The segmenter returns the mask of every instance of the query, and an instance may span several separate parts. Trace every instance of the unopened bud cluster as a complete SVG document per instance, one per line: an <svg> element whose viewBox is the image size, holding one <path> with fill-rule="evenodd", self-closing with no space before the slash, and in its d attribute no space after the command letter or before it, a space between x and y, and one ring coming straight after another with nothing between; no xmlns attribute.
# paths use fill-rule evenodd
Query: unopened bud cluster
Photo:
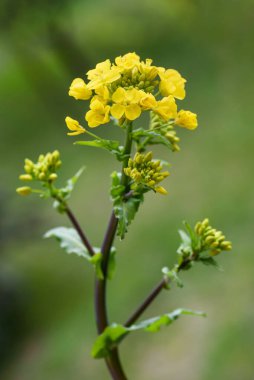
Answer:
<svg viewBox="0 0 254 380"><path fill-rule="evenodd" d="M177 151L181 150L178 144L180 142L180 138L177 135L173 125L171 121L166 121L153 112L150 112L150 129L160 133L163 136L170 142L173 151Z"/></svg>
<svg viewBox="0 0 254 380"><path fill-rule="evenodd" d="M48 153L45 155L41 154L38 158L38 161L35 163L29 159L25 159L25 164L24 166L25 174L21 174L19 177L20 180L25 181L31 181L36 180L45 183L49 184L56 180L58 176L57 176L56 172L61 165L60 154L56 149L53 153ZM31 193L32 189L27 186L17 188L17 192L21 195L27 195Z"/></svg>
<svg viewBox="0 0 254 380"><path fill-rule="evenodd" d="M209 221L206 217L202 222L198 222L195 226L195 231L200 238L201 240L201 249L204 250L210 250L211 255L213 255L213 256L218 254L222 251L228 251L232 249L232 244L230 241L224 240L226 239L222 232L215 229L210 226Z"/></svg>
<svg viewBox="0 0 254 380"><path fill-rule="evenodd" d="M132 160L131 157L128 162L128 167L124 169L124 173L128 176L133 180L131 187L133 190L137 190L140 186L144 186L157 192L163 194L167 194L166 189L161 186L157 185L162 181L168 176L169 176L169 172L167 171L162 172L162 166L160 160L152 161L152 152L147 152L149 153L143 154L137 152Z"/></svg>

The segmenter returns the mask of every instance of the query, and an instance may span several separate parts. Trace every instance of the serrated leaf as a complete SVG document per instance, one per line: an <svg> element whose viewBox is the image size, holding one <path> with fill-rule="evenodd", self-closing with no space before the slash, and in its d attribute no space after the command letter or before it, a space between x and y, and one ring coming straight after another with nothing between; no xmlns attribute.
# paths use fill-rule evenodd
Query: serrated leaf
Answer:
<svg viewBox="0 0 254 380"><path fill-rule="evenodd" d="M101 269L101 265L102 255L99 248L94 247L95 255L91 257L88 252L86 248L80 238L77 232L74 228L61 227L57 227L50 230L44 234L44 238L49 238L53 237L60 242L60 247L64 249L68 254L75 254L81 257L83 257L92 264L99 279L103 279L103 274Z"/></svg>
<svg viewBox="0 0 254 380"><path fill-rule="evenodd" d="M149 319L128 327L118 324L113 324L107 327L104 331L96 340L92 350L92 356L95 358L102 358L108 355L111 350L118 345L125 336L131 332L141 330L152 332L158 332L162 326L168 326L176 320L182 315L186 315L205 316L205 313L198 311L194 311L187 309L177 309L171 313L162 315L154 318Z"/></svg>
<svg viewBox="0 0 254 380"><path fill-rule="evenodd" d="M52 229L45 233L44 237L47 238L53 237L57 239L60 243L60 247L62 248L69 254L75 253L79 256L83 257L90 260L90 257L87 251L78 234L74 228L61 227L57 227Z"/></svg>
<svg viewBox="0 0 254 380"><path fill-rule="evenodd" d="M117 159L121 161L122 159L123 148L124 147L120 146L119 141L102 139L94 139L96 140L88 141L78 141L74 143L74 144L86 146L101 148L106 150L113 154L117 157Z"/></svg>

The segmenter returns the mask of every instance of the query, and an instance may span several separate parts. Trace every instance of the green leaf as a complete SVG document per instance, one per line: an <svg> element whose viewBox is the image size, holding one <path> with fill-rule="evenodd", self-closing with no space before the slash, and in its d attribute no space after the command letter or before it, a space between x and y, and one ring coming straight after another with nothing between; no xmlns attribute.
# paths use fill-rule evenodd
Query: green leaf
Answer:
<svg viewBox="0 0 254 380"><path fill-rule="evenodd" d="M78 234L74 228L61 227L57 227L52 229L45 233L44 237L47 238L53 237L57 239L60 243L60 247L64 249L68 254L70 254L74 253L89 260L90 260L90 256L87 251Z"/></svg>
<svg viewBox="0 0 254 380"><path fill-rule="evenodd" d="M114 203L114 211L117 218L119 219L118 226L117 234L119 235L121 239L124 239L125 235L127 231L128 227L134 218L138 210L140 205L143 200L143 196L144 195L140 194L132 197L127 200L123 200L121 199L118 201Z"/></svg>
<svg viewBox="0 0 254 380"><path fill-rule="evenodd" d="M182 315L186 315L205 316L205 313L198 311L194 311L187 309L177 309L171 313L162 315L154 318L149 319L128 327L118 324L113 324L107 327L104 331L96 340L92 350L92 356L95 358L102 358L108 355L111 350L118 345L125 336L131 332L141 330L152 332L158 332L162 326L167 326L171 324L176 320Z"/></svg>
<svg viewBox="0 0 254 380"><path fill-rule="evenodd" d="M102 255L99 248L94 247L95 255L91 257L88 252L76 230L73 228L61 227L57 227L52 229L45 233L44 238L49 238L53 237L60 242L60 247L64 249L68 254L75 254L84 258L92 264L99 279L103 279L103 274L101 269L101 265Z"/></svg>
<svg viewBox="0 0 254 380"><path fill-rule="evenodd" d="M153 145L160 144L164 145L172 150L172 145L168 139L164 136L158 132L156 132L152 130L146 130L142 128L139 128L132 132L132 136L135 141L139 144L142 145ZM142 138L146 138L146 143L142 144L141 140Z"/></svg>
<svg viewBox="0 0 254 380"><path fill-rule="evenodd" d="M117 346L117 345L121 340L129 331L124 326L117 324L112 324L106 328L102 334L98 336L93 347L92 352L92 356L95 358L102 358L108 356L110 350Z"/></svg>
<svg viewBox="0 0 254 380"><path fill-rule="evenodd" d="M118 228L117 233L120 238L123 239L131 222L134 218L138 210L140 205L143 200L143 194L135 193L129 198L125 200L124 196L125 186L121 185L121 173L117 172L113 172L111 176L112 180L112 184L110 192L113 203L114 210L115 214L119 221L118 224Z"/></svg>
<svg viewBox="0 0 254 380"><path fill-rule="evenodd" d="M93 264L97 278L101 280L105 279L103 274L101 265L103 256L101 252L97 252L94 256L90 257L89 256L89 261Z"/></svg>
<svg viewBox="0 0 254 380"><path fill-rule="evenodd" d="M107 278L110 280L112 279L115 271L116 265L116 258L115 260L116 251L115 247L112 247L110 253L109 259L108 266Z"/></svg>
<svg viewBox="0 0 254 380"><path fill-rule="evenodd" d="M181 243L177 251L178 254L183 256L185 257L192 254L193 250L192 249L192 241L190 237L185 231L181 230L178 231L181 239Z"/></svg>
<svg viewBox="0 0 254 380"><path fill-rule="evenodd" d="M58 212L62 213L66 212L66 203L65 205L66 200L68 200L71 194L74 189L75 185L83 172L85 168L86 167L82 167L74 176L67 180L67 182L66 186L59 189L55 189L56 192L57 190L57 195L59 199L55 199L53 206Z"/></svg>
<svg viewBox="0 0 254 380"><path fill-rule="evenodd" d="M218 270L223 271L222 267L221 267L213 257L209 256L205 257L199 257L197 261L201 262L202 263L207 266L212 266L218 269Z"/></svg>
<svg viewBox="0 0 254 380"><path fill-rule="evenodd" d="M88 141L78 141L74 143L74 144L87 146L101 148L106 150L113 154L117 157L117 159L121 161L123 158L123 148L124 147L120 146L119 141L102 139L94 139L96 140Z"/></svg>
<svg viewBox="0 0 254 380"><path fill-rule="evenodd" d="M184 286L182 281L179 277L177 272L177 268L178 266L176 264L175 269L174 267L171 271L170 269L166 267L162 268L162 273L168 277L171 281L176 283L178 287L182 287L181 288Z"/></svg>
<svg viewBox="0 0 254 380"><path fill-rule="evenodd" d="M68 195L69 196L73 190L78 180L82 174L85 169L85 167L81 167L77 173L72 177L68 180L67 179L67 183L66 187L61 191L65 191Z"/></svg>

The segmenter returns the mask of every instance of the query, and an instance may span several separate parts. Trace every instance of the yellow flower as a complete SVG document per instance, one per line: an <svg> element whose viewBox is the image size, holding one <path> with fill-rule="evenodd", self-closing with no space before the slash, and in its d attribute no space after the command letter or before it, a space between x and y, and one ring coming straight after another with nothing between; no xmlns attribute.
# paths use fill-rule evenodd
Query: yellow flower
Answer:
<svg viewBox="0 0 254 380"><path fill-rule="evenodd" d="M160 86L159 84L159 89L162 95L165 96L172 95L176 98L181 100L185 98L185 84L186 80L181 76L179 72L173 69L170 69L166 70L160 67L159 71L159 75L161 79Z"/></svg>
<svg viewBox="0 0 254 380"><path fill-rule="evenodd" d="M140 57L135 53L134 52L132 53L128 53L123 56L116 57L115 61L116 65L122 69L126 70L130 70L134 68L132 67L139 65L140 61Z"/></svg>
<svg viewBox="0 0 254 380"><path fill-rule="evenodd" d="M110 113L110 106L104 104L96 98L90 102L90 110L86 113L85 118L88 123L89 127L93 128L98 126L102 124L108 123L110 120L109 111Z"/></svg>
<svg viewBox="0 0 254 380"><path fill-rule="evenodd" d="M111 112L112 116L118 119L125 115L127 119L132 120L134 120L140 116L141 112L141 108L139 104L140 101L142 97L142 92L134 88L133 89L125 90L124 88L120 87L114 92L114 93L112 97L113 102L116 103L111 108Z"/></svg>
<svg viewBox="0 0 254 380"><path fill-rule="evenodd" d="M146 80L152 80L157 76L158 72L158 68L156 66L152 66L152 59L146 59L146 61L145 62L141 62L140 67L140 71L141 73L146 75Z"/></svg>
<svg viewBox="0 0 254 380"><path fill-rule="evenodd" d="M154 96L150 93L146 93L142 91L143 96L140 101L140 105L142 106L142 109L147 110L156 108L157 102Z"/></svg>
<svg viewBox="0 0 254 380"><path fill-rule="evenodd" d="M87 88L87 86L84 81L84 80L80 78L77 78L72 81L69 91L69 96L73 96L75 99L86 100L90 98L92 94L92 92L91 90Z"/></svg>
<svg viewBox="0 0 254 380"><path fill-rule="evenodd" d="M188 129L193 130L198 127L197 116L196 114L191 112L191 111L180 110L177 115L175 122L178 126L183 127Z"/></svg>
<svg viewBox="0 0 254 380"><path fill-rule="evenodd" d="M152 110L156 113L166 121L170 119L171 118L175 118L177 114L177 105L176 105L174 97L170 95L171 96L165 97L162 100L158 101L156 107Z"/></svg>
<svg viewBox="0 0 254 380"><path fill-rule="evenodd" d="M111 63L109 59L97 64L95 69L87 71L87 76L90 81L87 85L88 89L97 89L101 86L107 84L109 84L115 81L120 78L120 68L117 67L113 65L111 67Z"/></svg>
<svg viewBox="0 0 254 380"><path fill-rule="evenodd" d="M71 118L72 117L67 116L65 119L66 124L69 130L74 131L72 132L66 133L71 136L78 135L86 132L86 130L80 125L78 121Z"/></svg>
<svg viewBox="0 0 254 380"><path fill-rule="evenodd" d="M109 91L107 87L108 86L99 86L95 91L96 94L91 100L92 103L94 100L98 100L99 101L105 105L107 105L107 103L110 97Z"/></svg>

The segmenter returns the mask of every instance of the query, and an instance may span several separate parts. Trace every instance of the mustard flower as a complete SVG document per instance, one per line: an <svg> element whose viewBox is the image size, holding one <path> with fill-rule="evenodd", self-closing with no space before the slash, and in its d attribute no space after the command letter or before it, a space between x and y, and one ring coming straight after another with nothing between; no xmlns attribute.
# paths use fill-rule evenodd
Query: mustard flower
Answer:
<svg viewBox="0 0 254 380"><path fill-rule="evenodd" d="M166 69L160 67L159 74L161 81L159 87L160 93L164 96L172 95L176 98L181 100L185 98L185 86L186 80L181 76L179 72L173 69L164 70Z"/></svg>
<svg viewBox="0 0 254 380"><path fill-rule="evenodd" d="M69 130L73 132L66 133L69 134L67 135L73 136L81 134L86 132L85 128L82 127L77 120L70 118L72 117L67 116L65 119L66 124Z"/></svg>
<svg viewBox="0 0 254 380"><path fill-rule="evenodd" d="M171 96L165 97L162 100L158 101L156 107L152 110L156 113L166 121L172 118L175 118L177 114L177 105L176 105L174 97L170 95Z"/></svg>
<svg viewBox="0 0 254 380"><path fill-rule="evenodd" d="M89 127L93 128L98 126L102 124L108 123L110 120L109 111L110 113L110 106L106 105L102 102L96 98L90 102L90 110L86 113L85 118L88 123Z"/></svg>
<svg viewBox="0 0 254 380"><path fill-rule="evenodd" d="M191 111L180 110L177 115L175 122L178 126L186 128L190 130L193 130L197 128L198 124L197 120L197 116L196 114L191 112Z"/></svg>
<svg viewBox="0 0 254 380"><path fill-rule="evenodd" d="M123 56L116 57L115 62L117 66L124 70L130 70L139 65L140 61L140 57L135 53L134 52L132 53L128 53Z"/></svg>
<svg viewBox="0 0 254 380"><path fill-rule="evenodd" d="M69 96L73 96L76 99L82 100L86 100L90 98L92 94L92 92L91 90L87 88L87 86L84 81L84 80L80 78L77 78L72 81L69 91Z"/></svg>
<svg viewBox="0 0 254 380"><path fill-rule="evenodd" d="M124 116L129 120L135 120L140 116L141 112L141 108L139 104L142 96L142 92L134 88L127 90L121 87L119 87L112 96L112 100L115 104L111 108L111 115L117 119L119 119Z"/></svg>
<svg viewBox="0 0 254 380"><path fill-rule="evenodd" d="M146 59L146 61L141 63L139 68L141 73L146 75L146 80L150 80L150 81L154 79L157 75L159 71L157 67L151 65L153 61L151 60L153 59Z"/></svg>
<svg viewBox="0 0 254 380"><path fill-rule="evenodd" d="M156 108L157 104L157 102L154 96L150 93L146 93L142 91L143 96L142 97L140 101L140 105L142 106L142 109L147 110Z"/></svg>
<svg viewBox="0 0 254 380"><path fill-rule="evenodd" d="M103 85L109 84L115 81L121 77L120 70L121 72L120 68L116 67L117 66L112 65L109 59L97 64L95 69L87 71L87 76L90 81L87 85L88 89L97 89Z"/></svg>

